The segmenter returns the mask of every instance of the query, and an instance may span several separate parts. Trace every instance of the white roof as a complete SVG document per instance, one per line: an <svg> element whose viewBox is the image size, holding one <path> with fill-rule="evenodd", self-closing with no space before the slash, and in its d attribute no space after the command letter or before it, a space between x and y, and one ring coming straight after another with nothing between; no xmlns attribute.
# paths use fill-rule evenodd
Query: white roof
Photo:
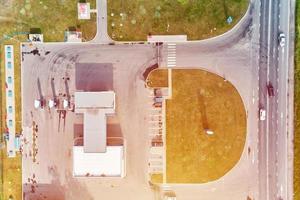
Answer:
<svg viewBox="0 0 300 200"><path fill-rule="evenodd" d="M78 9L78 19L90 19L90 3L78 3L77 7Z"/></svg>
<svg viewBox="0 0 300 200"><path fill-rule="evenodd" d="M112 91L105 91L101 92L75 92L75 109L95 108L101 109L110 108L114 109L115 99L115 93Z"/></svg>
<svg viewBox="0 0 300 200"><path fill-rule="evenodd" d="M76 176L88 176L86 175L93 176L124 177L125 173L124 146L108 146L106 153L85 153L82 146L73 146L73 175Z"/></svg>
<svg viewBox="0 0 300 200"><path fill-rule="evenodd" d="M75 113L84 113L84 134L83 132L84 138L84 151L87 153L101 153L106 151L106 115L114 113L115 103L115 93L112 91L106 91L102 92L75 92Z"/></svg>
<svg viewBox="0 0 300 200"><path fill-rule="evenodd" d="M187 40L187 35L150 35L152 36L148 36L147 39L148 42L186 42Z"/></svg>
<svg viewBox="0 0 300 200"><path fill-rule="evenodd" d="M106 116L104 111L102 110L92 110L90 111L86 111L84 114L84 125L83 123L84 129L84 152L89 153L95 153L106 152Z"/></svg>

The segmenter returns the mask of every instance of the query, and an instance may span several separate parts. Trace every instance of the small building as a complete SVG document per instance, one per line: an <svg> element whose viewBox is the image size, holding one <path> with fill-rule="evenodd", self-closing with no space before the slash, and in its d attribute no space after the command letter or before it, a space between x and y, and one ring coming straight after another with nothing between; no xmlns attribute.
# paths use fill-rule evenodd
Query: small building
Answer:
<svg viewBox="0 0 300 200"><path fill-rule="evenodd" d="M88 19L92 18L90 16L90 3L79 3L77 4L78 12L78 19Z"/></svg>
<svg viewBox="0 0 300 200"><path fill-rule="evenodd" d="M28 37L29 41L35 43L42 43L43 41L43 34L29 34Z"/></svg>
<svg viewBox="0 0 300 200"><path fill-rule="evenodd" d="M82 42L82 32L75 30L77 31L65 31L65 42Z"/></svg>

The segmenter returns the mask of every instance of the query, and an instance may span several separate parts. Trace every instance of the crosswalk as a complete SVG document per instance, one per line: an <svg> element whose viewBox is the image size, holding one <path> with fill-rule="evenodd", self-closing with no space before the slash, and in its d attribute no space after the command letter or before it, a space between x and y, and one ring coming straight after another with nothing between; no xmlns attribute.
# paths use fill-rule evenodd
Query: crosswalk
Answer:
<svg viewBox="0 0 300 200"><path fill-rule="evenodd" d="M174 43L168 43L167 46L167 65L168 69L170 67L176 67L176 44Z"/></svg>

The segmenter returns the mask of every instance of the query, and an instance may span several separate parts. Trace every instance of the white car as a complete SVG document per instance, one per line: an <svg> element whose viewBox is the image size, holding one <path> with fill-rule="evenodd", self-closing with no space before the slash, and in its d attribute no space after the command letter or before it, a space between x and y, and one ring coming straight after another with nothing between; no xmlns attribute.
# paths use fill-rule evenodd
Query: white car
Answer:
<svg viewBox="0 0 300 200"><path fill-rule="evenodd" d="M265 110L261 108L259 111L259 118L262 122L263 121L266 119L266 110Z"/></svg>
<svg viewBox="0 0 300 200"><path fill-rule="evenodd" d="M34 99L34 107L37 109L41 107L41 101L36 99L35 101Z"/></svg>
<svg viewBox="0 0 300 200"><path fill-rule="evenodd" d="M44 100L42 99L43 100L39 99L35 99L34 102L34 106L36 109L40 109L38 108L43 109L44 107Z"/></svg>
<svg viewBox="0 0 300 200"><path fill-rule="evenodd" d="M278 39L279 45L282 47L286 46L285 45L286 40L285 35L284 33L280 33Z"/></svg>
<svg viewBox="0 0 300 200"><path fill-rule="evenodd" d="M48 104L48 105L50 109L57 106L57 104L55 100L49 99Z"/></svg>
<svg viewBox="0 0 300 200"><path fill-rule="evenodd" d="M70 105L68 100L64 99L63 101L63 105L64 109L67 109L69 106Z"/></svg>

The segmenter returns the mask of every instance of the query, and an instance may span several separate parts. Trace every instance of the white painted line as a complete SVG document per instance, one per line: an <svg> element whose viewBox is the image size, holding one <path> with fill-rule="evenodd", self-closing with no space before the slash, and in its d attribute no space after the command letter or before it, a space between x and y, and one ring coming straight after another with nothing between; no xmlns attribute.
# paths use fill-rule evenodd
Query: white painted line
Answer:
<svg viewBox="0 0 300 200"><path fill-rule="evenodd" d="M168 50L176 49L176 46L168 46Z"/></svg>

